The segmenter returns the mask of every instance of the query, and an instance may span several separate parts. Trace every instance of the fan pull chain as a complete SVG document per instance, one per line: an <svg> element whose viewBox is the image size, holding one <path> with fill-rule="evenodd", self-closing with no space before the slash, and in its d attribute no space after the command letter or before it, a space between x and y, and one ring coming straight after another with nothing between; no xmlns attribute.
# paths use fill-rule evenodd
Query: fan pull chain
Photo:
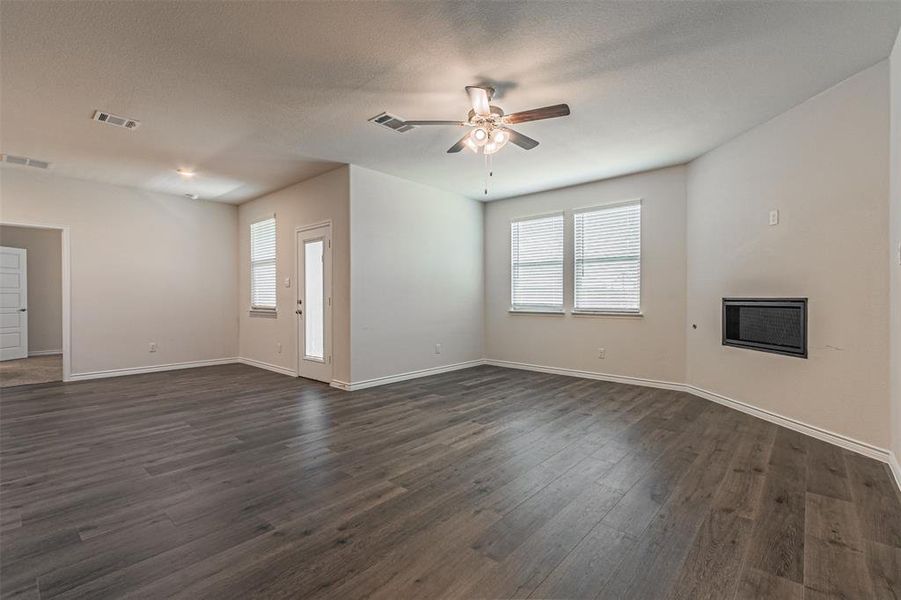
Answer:
<svg viewBox="0 0 901 600"><path fill-rule="evenodd" d="M484 181L484 195L488 195L489 183L489 178L493 177L492 162L492 158L490 154L484 154L485 160L485 166L487 175Z"/></svg>

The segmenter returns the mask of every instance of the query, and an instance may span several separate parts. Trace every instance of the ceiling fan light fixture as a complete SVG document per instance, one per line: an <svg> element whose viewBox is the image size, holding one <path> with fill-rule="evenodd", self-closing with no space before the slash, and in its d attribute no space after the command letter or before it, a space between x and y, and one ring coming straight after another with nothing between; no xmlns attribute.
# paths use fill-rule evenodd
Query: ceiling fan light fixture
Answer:
<svg viewBox="0 0 901 600"><path fill-rule="evenodd" d="M484 145L482 149L485 154L492 154L504 147L509 140L510 136L505 131L498 129L491 130L489 142Z"/></svg>
<svg viewBox="0 0 901 600"><path fill-rule="evenodd" d="M530 150L539 145L537 141L508 127L520 123L563 117L571 114L568 104L560 104L506 114L500 107L490 104L495 90L488 85L465 86L472 106L464 120L416 120L399 122L408 128L423 126L441 126L472 127L473 129L450 147L447 151L448 154L458 153L467 147L477 154L493 154L502 148L509 142L525 150ZM378 121L391 116L384 113L370 120Z"/></svg>

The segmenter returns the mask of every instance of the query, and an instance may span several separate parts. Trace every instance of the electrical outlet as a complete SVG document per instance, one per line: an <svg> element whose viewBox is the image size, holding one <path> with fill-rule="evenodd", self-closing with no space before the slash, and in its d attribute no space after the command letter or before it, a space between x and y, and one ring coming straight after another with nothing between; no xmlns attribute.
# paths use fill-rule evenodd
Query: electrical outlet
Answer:
<svg viewBox="0 0 901 600"><path fill-rule="evenodd" d="M769 225L772 226L778 225L779 221L779 211L776 209L769 211Z"/></svg>
<svg viewBox="0 0 901 600"><path fill-rule="evenodd" d="M437 344L435 344L435 346L434 353L437 355L441 354L441 344L439 343Z"/></svg>
<svg viewBox="0 0 901 600"><path fill-rule="evenodd" d="M282 352L282 345L279 341L276 345L277 349L277 354L281 354Z"/></svg>
<svg viewBox="0 0 901 600"><path fill-rule="evenodd" d="M599 348L598 351L598 358L601 359L605 359L606 357L606 349L604 348Z"/></svg>
<svg viewBox="0 0 901 600"><path fill-rule="evenodd" d="M150 342L149 345L149 352L151 353L155 353L157 350L157 344L154 342Z"/></svg>

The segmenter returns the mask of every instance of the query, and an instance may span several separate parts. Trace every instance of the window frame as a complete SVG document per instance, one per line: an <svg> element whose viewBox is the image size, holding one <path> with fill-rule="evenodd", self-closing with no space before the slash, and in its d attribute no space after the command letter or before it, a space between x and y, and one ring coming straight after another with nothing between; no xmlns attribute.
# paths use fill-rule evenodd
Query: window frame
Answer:
<svg viewBox="0 0 901 600"><path fill-rule="evenodd" d="M275 214L260 217L250 222L248 226L249 238L249 275L250 313L263 316L271 316L277 313L278 305L278 300L277 296L278 288L277 262L278 256L277 246L278 238L277 218ZM262 264L272 264L276 269L274 290L275 302L273 306L259 305L254 303L255 292L254 277L255 266ZM253 232L254 226L269 220L273 221L273 248L274 252L272 258L254 260L253 255L254 234Z"/></svg>
<svg viewBox="0 0 901 600"><path fill-rule="evenodd" d="M508 312L515 314L564 315L566 306L566 224L567 220L565 211L560 210L551 212L512 218L509 222L509 233L510 237L508 246L510 253L508 264L510 269L510 307ZM561 301L560 305L516 304L514 296L515 291L514 276L513 235L513 226L517 223L553 218L560 217L562 226L560 247L561 255L561 267L560 274L561 283L560 291Z"/></svg>
<svg viewBox="0 0 901 600"><path fill-rule="evenodd" d="M642 303L643 295L643 253L642 234L644 205L642 197L628 200L606 203L572 210L572 311L572 315L595 316L630 317L643 317ZM638 307L634 309L602 309L580 308L576 305L576 292L578 285L578 273L576 223L576 215L585 213L598 212L637 204L639 208L639 237L638 260L639 277L638 284Z"/></svg>

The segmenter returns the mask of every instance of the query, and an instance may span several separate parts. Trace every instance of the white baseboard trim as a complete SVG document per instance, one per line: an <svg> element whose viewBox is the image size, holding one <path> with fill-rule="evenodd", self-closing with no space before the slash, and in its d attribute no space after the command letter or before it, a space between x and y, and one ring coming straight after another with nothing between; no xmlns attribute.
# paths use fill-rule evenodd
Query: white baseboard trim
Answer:
<svg viewBox="0 0 901 600"><path fill-rule="evenodd" d="M564 368L554 367L491 359L485 359L484 364L495 366L539 372L582 378L665 389L680 391L684 391L685 385L680 383L671 382L619 375Z"/></svg>
<svg viewBox="0 0 901 600"><path fill-rule="evenodd" d="M889 464L901 489L901 472L896 457L888 450L791 418L694 386L687 384L569 369L489 359L483 362L489 365L614 382L687 392L699 397L734 409L854 452Z"/></svg>
<svg viewBox="0 0 901 600"><path fill-rule="evenodd" d="M296 370L291 369L252 359L242 357L238 357L235 362L247 365L294 377L298 377Z"/></svg>
<svg viewBox="0 0 901 600"><path fill-rule="evenodd" d="M67 381L79 381L122 376L151 373L193 368L229 364L237 363L238 358L222 358L220 359L214 359L157 365L143 367L118 369L71 374Z"/></svg>
<svg viewBox="0 0 901 600"><path fill-rule="evenodd" d="M484 359L480 359L414 371L413 371L355 382L346 382L338 380L333 380L330 385L333 387L347 391L354 391L427 376L469 368L485 364Z"/></svg>
<svg viewBox="0 0 901 600"><path fill-rule="evenodd" d="M29 351L28 354L29 357L37 356L60 355L62 354L62 350L41 350L37 351Z"/></svg>
<svg viewBox="0 0 901 600"><path fill-rule="evenodd" d="M686 391L700 397L751 415L845 449L886 463L890 462L891 451L883 449L847 436L840 434L770 411L691 385L684 385Z"/></svg>
<svg viewBox="0 0 901 600"><path fill-rule="evenodd" d="M892 452L890 452L889 461L888 460L889 467L894 477L899 490L901 490L901 464L900 464L897 456Z"/></svg>

